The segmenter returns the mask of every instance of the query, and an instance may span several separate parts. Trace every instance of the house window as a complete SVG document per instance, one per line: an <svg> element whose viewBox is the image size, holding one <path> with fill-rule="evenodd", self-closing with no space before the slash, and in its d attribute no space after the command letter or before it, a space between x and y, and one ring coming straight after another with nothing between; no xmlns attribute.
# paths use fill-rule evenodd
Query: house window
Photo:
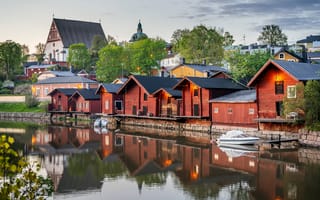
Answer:
<svg viewBox="0 0 320 200"><path fill-rule="evenodd" d="M296 98L296 86L288 86L287 89L287 98Z"/></svg>
<svg viewBox="0 0 320 200"><path fill-rule="evenodd" d="M105 109L108 110L109 108L109 101L107 99L105 102Z"/></svg>
<svg viewBox="0 0 320 200"><path fill-rule="evenodd" d="M86 109L90 108L89 107L89 102L86 102L85 105Z"/></svg>
<svg viewBox="0 0 320 200"><path fill-rule="evenodd" d="M40 94L40 88L36 88L36 96L39 96Z"/></svg>
<svg viewBox="0 0 320 200"><path fill-rule="evenodd" d="M282 81L276 81L275 84L275 94L284 94L284 82Z"/></svg>
<svg viewBox="0 0 320 200"><path fill-rule="evenodd" d="M133 115L137 115L138 113L137 112L137 108L134 104L132 107L132 113Z"/></svg>
<svg viewBox="0 0 320 200"><path fill-rule="evenodd" d="M219 108L217 107L214 108L214 112L215 114L219 113Z"/></svg>
<svg viewBox="0 0 320 200"><path fill-rule="evenodd" d="M253 115L254 113L254 108L249 108L249 112L248 113L249 115Z"/></svg>
<svg viewBox="0 0 320 200"><path fill-rule="evenodd" d="M284 53L280 53L279 55L279 59L285 59L285 57Z"/></svg>
<svg viewBox="0 0 320 200"><path fill-rule="evenodd" d="M49 88L44 88L44 95L47 95L49 90L47 89Z"/></svg>
<svg viewBox="0 0 320 200"><path fill-rule="evenodd" d="M167 104L171 104L171 97L168 97L167 102Z"/></svg>
<svg viewBox="0 0 320 200"><path fill-rule="evenodd" d="M232 114L233 111L232 108L228 108L227 112L228 114Z"/></svg>
<svg viewBox="0 0 320 200"><path fill-rule="evenodd" d="M193 116L199 116L199 104L194 104L193 107Z"/></svg>
<svg viewBox="0 0 320 200"><path fill-rule="evenodd" d="M143 115L147 115L148 111L148 107L147 106L143 106L142 109Z"/></svg>
<svg viewBox="0 0 320 200"><path fill-rule="evenodd" d="M198 96L198 88L195 88L193 92L194 92L194 96Z"/></svg>
<svg viewBox="0 0 320 200"><path fill-rule="evenodd" d="M147 100L148 97L146 93L144 93L144 101L148 101Z"/></svg>
<svg viewBox="0 0 320 200"><path fill-rule="evenodd" d="M116 110L122 110L122 101L118 100L116 101L115 102L115 106Z"/></svg>

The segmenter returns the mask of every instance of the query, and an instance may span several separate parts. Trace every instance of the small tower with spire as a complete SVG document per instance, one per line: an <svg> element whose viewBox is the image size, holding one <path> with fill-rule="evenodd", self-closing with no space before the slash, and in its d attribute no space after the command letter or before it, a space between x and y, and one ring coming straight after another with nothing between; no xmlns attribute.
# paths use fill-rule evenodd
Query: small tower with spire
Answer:
<svg viewBox="0 0 320 200"><path fill-rule="evenodd" d="M130 42L134 42L139 40L148 38L148 36L144 33L143 32L141 21L139 19L139 22L137 28L137 32L133 34L130 40L128 41Z"/></svg>

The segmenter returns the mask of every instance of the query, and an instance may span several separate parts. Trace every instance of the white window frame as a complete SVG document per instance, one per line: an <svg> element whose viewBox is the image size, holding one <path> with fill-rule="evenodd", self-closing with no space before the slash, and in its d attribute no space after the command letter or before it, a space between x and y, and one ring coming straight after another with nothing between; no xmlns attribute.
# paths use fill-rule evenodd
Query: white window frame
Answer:
<svg viewBox="0 0 320 200"><path fill-rule="evenodd" d="M217 114L219 113L219 108L218 107L214 107L214 113Z"/></svg>
<svg viewBox="0 0 320 200"><path fill-rule="evenodd" d="M279 55L279 59L284 60L285 58L285 54L284 53L280 53Z"/></svg>
<svg viewBox="0 0 320 200"><path fill-rule="evenodd" d="M291 86L287 86L287 98L296 98L296 93L297 93L296 89L296 85L289 85Z"/></svg>
<svg viewBox="0 0 320 200"><path fill-rule="evenodd" d="M253 108L249 108L248 113L249 115L253 115L255 113L255 109Z"/></svg>

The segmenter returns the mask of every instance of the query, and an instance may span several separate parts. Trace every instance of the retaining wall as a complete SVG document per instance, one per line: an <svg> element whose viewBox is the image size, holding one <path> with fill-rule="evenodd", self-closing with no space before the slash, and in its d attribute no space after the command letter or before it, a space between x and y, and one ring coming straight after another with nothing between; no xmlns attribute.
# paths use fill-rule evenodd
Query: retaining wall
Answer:
<svg viewBox="0 0 320 200"><path fill-rule="evenodd" d="M0 112L0 120L20 121L33 122L49 122L50 120L50 114L46 113L40 113L22 112Z"/></svg>

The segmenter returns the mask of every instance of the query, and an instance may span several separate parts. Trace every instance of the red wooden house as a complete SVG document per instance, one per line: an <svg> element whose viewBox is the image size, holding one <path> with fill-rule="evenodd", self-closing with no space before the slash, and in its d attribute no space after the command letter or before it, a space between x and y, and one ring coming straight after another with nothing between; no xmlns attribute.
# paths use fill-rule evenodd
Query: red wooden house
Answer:
<svg viewBox="0 0 320 200"><path fill-rule="evenodd" d="M69 99L69 103L71 111L73 111L85 113L101 113L101 108L100 95L95 94L96 90L94 89L78 89Z"/></svg>
<svg viewBox="0 0 320 200"><path fill-rule="evenodd" d="M210 78L190 77L186 77L178 82L173 88L174 89L182 90L183 106L182 104L183 111L182 115L185 116L203 118L208 118L211 116L211 112L209 102L210 99L214 98L234 92L240 90L247 89L246 87L236 82L231 79L217 78Z"/></svg>
<svg viewBox="0 0 320 200"><path fill-rule="evenodd" d="M216 98L212 99L209 101L211 104L212 115L211 119L214 124L235 125L240 126L253 127L257 127L257 123L256 121L257 117L256 90L241 90Z"/></svg>
<svg viewBox="0 0 320 200"><path fill-rule="evenodd" d="M66 112L69 111L69 106L68 102L69 98L73 95L76 90L77 89L69 88L58 88L53 90L47 95L51 96L51 104L49 104L48 109L48 111L62 111Z"/></svg>
<svg viewBox="0 0 320 200"><path fill-rule="evenodd" d="M118 91L118 94L122 95L125 103L124 108L125 112L123 113L126 115L140 115L159 116L160 114L159 101L158 96L154 96L153 93L161 88L171 88L177 83L179 79L166 77L144 76L139 76L135 75L134 77L132 74L129 78Z"/></svg>
<svg viewBox="0 0 320 200"><path fill-rule="evenodd" d="M117 93L120 88L123 84L100 84L96 92L96 94L100 95L101 103L101 112L104 114L122 114L124 113L123 100L123 96L118 94Z"/></svg>
<svg viewBox="0 0 320 200"><path fill-rule="evenodd" d="M283 106L283 100L285 97L291 99L297 98L297 94L296 87L299 82L304 83L309 80L320 80L320 65L316 64L302 63L286 61L274 60L268 60L264 65L256 74L250 81L248 84L249 87L255 87L257 92L258 111L258 118L274 118L281 117Z"/></svg>
<svg viewBox="0 0 320 200"><path fill-rule="evenodd" d="M154 92L153 95L159 100L158 102L159 112L159 116L165 117L180 116L182 98L182 94L181 91L177 90L173 90L172 88L160 88L160 89Z"/></svg>

